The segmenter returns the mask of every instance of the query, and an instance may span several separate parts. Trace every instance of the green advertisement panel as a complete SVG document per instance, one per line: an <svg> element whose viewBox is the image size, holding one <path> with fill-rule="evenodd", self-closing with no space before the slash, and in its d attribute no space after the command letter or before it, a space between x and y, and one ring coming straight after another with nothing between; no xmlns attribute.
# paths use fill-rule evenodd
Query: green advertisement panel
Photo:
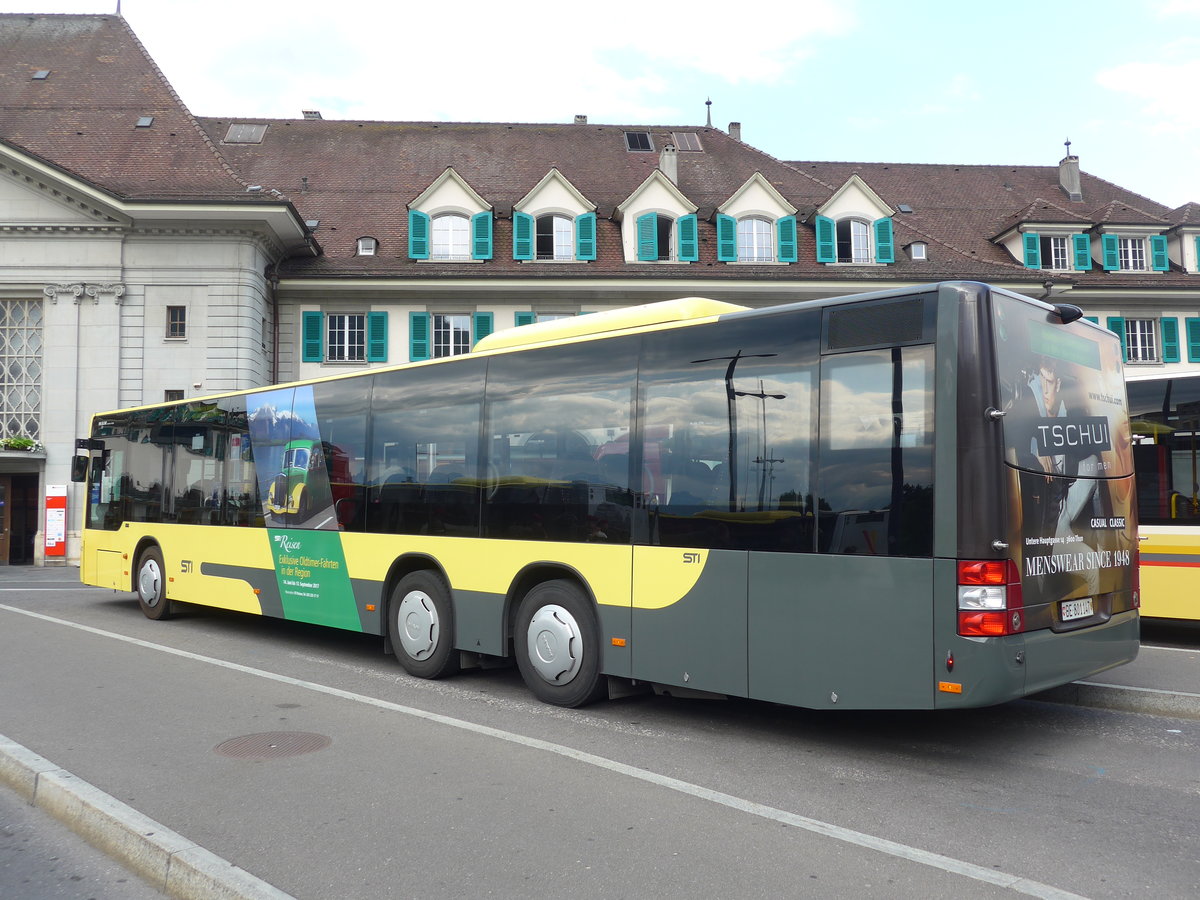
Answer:
<svg viewBox="0 0 1200 900"><path fill-rule="evenodd" d="M361 625L341 543L340 532L290 529L268 529L281 601L286 619L326 625L358 631Z"/></svg>

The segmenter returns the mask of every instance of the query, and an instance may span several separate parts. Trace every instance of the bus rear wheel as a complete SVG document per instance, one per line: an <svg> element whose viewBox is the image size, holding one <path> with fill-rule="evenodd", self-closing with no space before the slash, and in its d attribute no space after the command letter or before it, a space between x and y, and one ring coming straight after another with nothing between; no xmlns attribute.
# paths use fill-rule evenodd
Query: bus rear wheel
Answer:
<svg viewBox="0 0 1200 900"><path fill-rule="evenodd" d="M138 559L135 587L140 607L144 615L153 620L160 620L170 617L172 610L171 602L166 596L163 559L159 547L153 546L143 550Z"/></svg>
<svg viewBox="0 0 1200 900"><path fill-rule="evenodd" d="M592 605L582 590L572 581L561 579L540 583L526 594L518 610L514 641L518 667L527 686L542 701L563 707L578 707L600 700L607 693L607 683L600 671L599 631Z"/></svg>
<svg viewBox="0 0 1200 900"><path fill-rule="evenodd" d="M403 577L393 590L389 611L389 631L394 654L408 673L421 678L434 679L456 674L460 667L458 654L454 647L454 621L453 608L448 585L439 574L426 570L411 573Z"/></svg>

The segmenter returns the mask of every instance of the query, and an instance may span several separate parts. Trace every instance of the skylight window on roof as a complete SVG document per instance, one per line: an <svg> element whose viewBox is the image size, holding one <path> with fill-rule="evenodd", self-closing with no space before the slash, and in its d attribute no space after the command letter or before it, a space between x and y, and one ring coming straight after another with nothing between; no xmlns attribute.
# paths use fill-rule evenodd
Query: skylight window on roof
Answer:
<svg viewBox="0 0 1200 900"><path fill-rule="evenodd" d="M261 143L267 127L267 124L239 123L230 124L224 139L224 143Z"/></svg>
<svg viewBox="0 0 1200 900"><path fill-rule="evenodd" d="M152 126L154 120L154 116L144 116L137 118L136 127L141 128L147 128Z"/></svg>
<svg viewBox="0 0 1200 900"><path fill-rule="evenodd" d="M913 208L908 204L900 203L902 204L898 204L898 210L902 213L913 213Z"/></svg>
<svg viewBox="0 0 1200 900"><path fill-rule="evenodd" d="M50 74L50 70L46 70L37 70L32 76L32 80L47 80Z"/></svg>
<svg viewBox="0 0 1200 900"><path fill-rule="evenodd" d="M652 151L653 149L651 138L649 132L639 131L624 132L628 151Z"/></svg>
<svg viewBox="0 0 1200 900"><path fill-rule="evenodd" d="M702 147L697 133L674 133L673 136L677 150L687 152L702 152Z"/></svg>

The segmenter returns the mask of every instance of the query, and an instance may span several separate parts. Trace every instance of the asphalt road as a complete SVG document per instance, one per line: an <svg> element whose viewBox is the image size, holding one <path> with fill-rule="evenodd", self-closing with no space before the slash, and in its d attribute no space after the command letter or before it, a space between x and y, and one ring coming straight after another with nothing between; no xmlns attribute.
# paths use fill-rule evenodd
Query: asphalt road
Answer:
<svg viewBox="0 0 1200 900"><path fill-rule="evenodd" d="M829 896L912 898L1009 896L1188 897L1200 892L1200 721L1031 701L960 713L818 713L747 702L688 701L646 695L572 711L545 706L530 698L514 670L471 672L439 683L407 677L374 638L207 610L190 610L167 623L145 620L130 595L80 587L51 572L0 574L1 734L296 898L460 897Z"/></svg>

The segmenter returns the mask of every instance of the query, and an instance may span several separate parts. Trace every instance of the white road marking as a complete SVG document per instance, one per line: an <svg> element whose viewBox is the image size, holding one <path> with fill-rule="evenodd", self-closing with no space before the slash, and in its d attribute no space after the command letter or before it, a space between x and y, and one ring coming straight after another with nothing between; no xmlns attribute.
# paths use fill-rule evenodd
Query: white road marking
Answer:
<svg viewBox="0 0 1200 900"><path fill-rule="evenodd" d="M364 704L567 758L640 781L813 833L1031 896L1048 900L1085 900L1081 896L1049 885L775 808L562 745L443 715L311 682L130 637L31 611L0 604L0 609L118 641L327 695Z"/></svg>

